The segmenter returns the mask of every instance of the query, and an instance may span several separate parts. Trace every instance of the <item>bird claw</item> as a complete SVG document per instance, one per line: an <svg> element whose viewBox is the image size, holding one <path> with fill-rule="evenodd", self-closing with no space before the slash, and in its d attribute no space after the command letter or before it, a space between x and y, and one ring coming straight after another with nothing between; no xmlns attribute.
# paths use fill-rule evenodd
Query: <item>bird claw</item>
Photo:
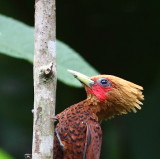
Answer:
<svg viewBox="0 0 160 159"><path fill-rule="evenodd" d="M32 155L30 154L26 154L24 155L25 159L32 159Z"/></svg>
<svg viewBox="0 0 160 159"><path fill-rule="evenodd" d="M53 119L54 124L55 128L58 123L59 123L59 119L55 116L51 117L52 121Z"/></svg>
<svg viewBox="0 0 160 159"><path fill-rule="evenodd" d="M61 140L60 136L56 129L55 130L55 135L57 139L62 150L64 150L64 145ZM56 116L52 116L54 117L51 117L54 123L55 128L56 126L59 122L59 120Z"/></svg>

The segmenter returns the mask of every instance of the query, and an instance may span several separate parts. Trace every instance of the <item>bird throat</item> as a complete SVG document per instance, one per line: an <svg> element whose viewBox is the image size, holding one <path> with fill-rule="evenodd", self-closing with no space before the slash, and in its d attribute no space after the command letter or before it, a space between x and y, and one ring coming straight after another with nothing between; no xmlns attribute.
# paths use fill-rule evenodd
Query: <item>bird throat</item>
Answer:
<svg viewBox="0 0 160 159"><path fill-rule="evenodd" d="M88 109L92 111L92 113L96 115L98 117L98 121L100 121L110 119L116 116L117 115L126 114L131 110L135 110L133 104L128 104L128 102L121 101L116 95L111 94L112 93L111 91L109 96L105 101L101 101L95 96L91 94L87 94L87 98L84 102L84 106Z"/></svg>
<svg viewBox="0 0 160 159"><path fill-rule="evenodd" d="M99 101L99 99L94 96L90 96L90 94L84 102L84 106L94 114L94 115L98 117L98 120L99 122L103 120L109 119L113 117L114 117L115 111L116 110L112 110L115 108L111 105L113 105L113 103L111 103L108 101L109 102L103 101L104 102Z"/></svg>

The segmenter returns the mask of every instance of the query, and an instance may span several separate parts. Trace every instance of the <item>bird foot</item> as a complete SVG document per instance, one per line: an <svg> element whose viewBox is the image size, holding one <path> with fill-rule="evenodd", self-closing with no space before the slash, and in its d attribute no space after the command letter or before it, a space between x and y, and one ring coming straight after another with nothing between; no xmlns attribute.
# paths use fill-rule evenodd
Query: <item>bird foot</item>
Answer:
<svg viewBox="0 0 160 159"><path fill-rule="evenodd" d="M55 129L55 135L58 140L60 146L63 151L64 151L64 145L61 140L60 136L56 129L56 126L59 122L58 118L56 116L52 116L54 117L51 117L54 123Z"/></svg>
<svg viewBox="0 0 160 159"><path fill-rule="evenodd" d="M52 116L51 119L53 120L54 124L55 128L56 126L59 122L58 118L56 116Z"/></svg>

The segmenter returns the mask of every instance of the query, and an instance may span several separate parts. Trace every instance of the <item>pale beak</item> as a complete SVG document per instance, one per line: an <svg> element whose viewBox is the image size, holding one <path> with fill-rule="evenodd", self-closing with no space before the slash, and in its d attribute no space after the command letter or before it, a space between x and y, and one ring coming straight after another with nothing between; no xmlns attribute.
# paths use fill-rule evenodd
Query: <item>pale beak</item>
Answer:
<svg viewBox="0 0 160 159"><path fill-rule="evenodd" d="M95 82L94 81L90 79L91 78L87 76L78 72L71 70L66 70L69 72L77 79L82 83L87 86L91 88L91 87Z"/></svg>

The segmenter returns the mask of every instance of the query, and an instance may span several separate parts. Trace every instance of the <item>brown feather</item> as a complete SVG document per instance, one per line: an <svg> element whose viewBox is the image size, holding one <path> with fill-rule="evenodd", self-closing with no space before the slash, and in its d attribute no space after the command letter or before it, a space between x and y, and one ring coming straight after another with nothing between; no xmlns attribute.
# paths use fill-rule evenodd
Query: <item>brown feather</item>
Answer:
<svg viewBox="0 0 160 159"><path fill-rule="evenodd" d="M81 102L70 107L66 109L55 117L58 118L59 122L56 126L56 131L59 134L62 144L63 142L64 148L61 148L59 143L55 135L54 154L54 159L83 159L83 156L86 156L86 159L90 159L88 155L92 155L90 153L93 145L94 145L94 149L96 149L96 154L92 154L96 156L92 159L99 159L101 143L101 138L102 134L100 126L97 118L92 112L89 107L85 107L84 105L84 101ZM89 142L89 135L91 136L91 140Z"/></svg>
<svg viewBox="0 0 160 159"><path fill-rule="evenodd" d="M90 120L88 124L87 125L86 141L85 143L86 145L86 151L84 152L85 158L82 159L98 159L100 158L100 154L102 139L102 135L101 128L99 123L94 121L95 120Z"/></svg>
<svg viewBox="0 0 160 159"><path fill-rule="evenodd" d="M100 127L99 122L103 120L112 118L117 115L126 114L132 111L135 113L137 110L135 109L141 109L142 101L144 97L142 93L143 87L140 86L133 83L117 77L110 75L99 75L90 78L95 81L99 78L104 78L108 79L111 84L112 88L107 92L103 92L106 98L103 102L98 99L98 97L88 91L89 87L85 86L87 94L87 99L66 109L55 117L58 118L59 122L56 127L56 133L58 133L58 137L57 139L55 135L54 142L55 140L54 147L54 159L99 159L102 139L102 132ZM64 145L63 148L59 144L62 143L61 145ZM61 140L59 143L58 138ZM102 92L97 92L100 93Z"/></svg>
<svg viewBox="0 0 160 159"><path fill-rule="evenodd" d="M97 97L96 97L92 94L87 92L87 100L85 105L90 105L93 110L98 117L99 121L112 118L116 115L127 114L127 112L133 111L135 113L137 112L136 108L141 110L141 106L139 106L144 104L139 100L144 100L144 97L142 93L143 87L140 86L128 81L118 77L110 75L97 75L99 76L95 76L91 77L92 80L96 80L99 78L105 78L109 80L113 88L113 89L108 92L106 92L108 97L105 101L106 102L100 102Z"/></svg>

